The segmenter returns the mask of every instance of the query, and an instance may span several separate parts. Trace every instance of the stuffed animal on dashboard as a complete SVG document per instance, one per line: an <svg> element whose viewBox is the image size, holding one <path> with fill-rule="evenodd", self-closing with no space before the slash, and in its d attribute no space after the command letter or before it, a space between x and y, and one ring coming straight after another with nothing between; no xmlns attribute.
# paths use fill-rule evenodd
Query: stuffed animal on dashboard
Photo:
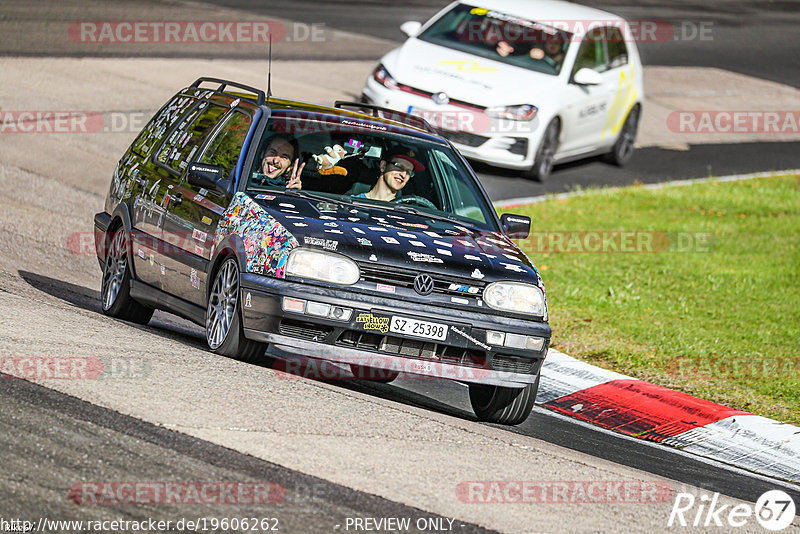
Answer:
<svg viewBox="0 0 800 534"><path fill-rule="evenodd" d="M326 146L324 154L312 155L312 157L317 164L317 171L322 175L334 174L347 175L347 170L336 165L342 159L348 155L341 145L336 144L332 146Z"/></svg>
<svg viewBox="0 0 800 534"><path fill-rule="evenodd" d="M326 146L324 154L312 155L312 157L317 164L317 170L320 175L340 175L344 176L348 175L348 169L340 164L344 160L353 156L363 155L367 148L361 142L351 138L344 147L338 144L332 146Z"/></svg>

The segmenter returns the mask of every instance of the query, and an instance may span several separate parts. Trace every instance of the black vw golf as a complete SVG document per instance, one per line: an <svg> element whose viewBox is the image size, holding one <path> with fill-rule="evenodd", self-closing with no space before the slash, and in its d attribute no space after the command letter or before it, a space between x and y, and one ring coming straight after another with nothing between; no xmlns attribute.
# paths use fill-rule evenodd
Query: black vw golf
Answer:
<svg viewBox="0 0 800 534"><path fill-rule="evenodd" d="M107 315L146 324L157 307L204 325L210 350L251 362L267 351L285 358L324 360L351 371L356 377L387 382L399 376L436 377L468 383L472 406L480 420L508 424L524 422L533 406L550 338L544 285L534 265L509 238L526 238L531 220L507 213L498 218L471 168L449 142L416 117L362 104L337 102L333 108L268 97L258 89L219 79L201 78L171 98L144 128L118 163L103 210L95 216L97 254L102 268L102 308Z"/></svg>

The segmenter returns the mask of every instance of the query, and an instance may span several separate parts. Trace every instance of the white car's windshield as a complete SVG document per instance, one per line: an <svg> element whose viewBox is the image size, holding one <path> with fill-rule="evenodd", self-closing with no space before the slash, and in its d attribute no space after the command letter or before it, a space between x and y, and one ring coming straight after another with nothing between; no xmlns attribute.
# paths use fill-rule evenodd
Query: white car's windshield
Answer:
<svg viewBox="0 0 800 534"><path fill-rule="evenodd" d="M293 166L296 159L298 169L306 161L301 173L296 173L302 182L297 190L302 194L312 194L401 211L415 211L493 231L497 230L491 207L479 189L475 180L461 158L447 145L415 136L403 135L402 131L333 115L275 111L259 141L257 155L248 175L247 190L251 192L291 188Z"/></svg>
<svg viewBox="0 0 800 534"><path fill-rule="evenodd" d="M560 73L572 34L547 25L488 9L460 4L444 15L417 37L422 40L527 69L555 75Z"/></svg>

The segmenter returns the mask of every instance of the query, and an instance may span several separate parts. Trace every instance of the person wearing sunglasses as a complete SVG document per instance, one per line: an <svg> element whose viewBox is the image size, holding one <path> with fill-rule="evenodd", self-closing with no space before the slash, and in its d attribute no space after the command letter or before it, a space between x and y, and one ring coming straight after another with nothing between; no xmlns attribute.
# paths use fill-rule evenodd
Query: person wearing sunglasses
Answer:
<svg viewBox="0 0 800 534"><path fill-rule="evenodd" d="M424 170L424 166L416 160L409 156L404 154L393 153L380 161L380 169L381 173L378 178L377 183L368 192L355 195L357 197L390 202L397 199L401 191L415 174Z"/></svg>

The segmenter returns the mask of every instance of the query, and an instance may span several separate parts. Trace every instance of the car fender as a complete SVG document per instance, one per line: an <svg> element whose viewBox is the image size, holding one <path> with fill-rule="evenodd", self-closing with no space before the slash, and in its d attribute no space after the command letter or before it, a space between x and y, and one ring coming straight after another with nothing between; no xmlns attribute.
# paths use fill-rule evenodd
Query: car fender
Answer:
<svg viewBox="0 0 800 534"><path fill-rule="evenodd" d="M244 242L239 234L232 233L224 237L215 248L208 265L206 289L206 299L207 301L212 285L210 278L216 271L219 266L225 258L231 255L235 256L239 265L240 272L246 272L247 258Z"/></svg>

